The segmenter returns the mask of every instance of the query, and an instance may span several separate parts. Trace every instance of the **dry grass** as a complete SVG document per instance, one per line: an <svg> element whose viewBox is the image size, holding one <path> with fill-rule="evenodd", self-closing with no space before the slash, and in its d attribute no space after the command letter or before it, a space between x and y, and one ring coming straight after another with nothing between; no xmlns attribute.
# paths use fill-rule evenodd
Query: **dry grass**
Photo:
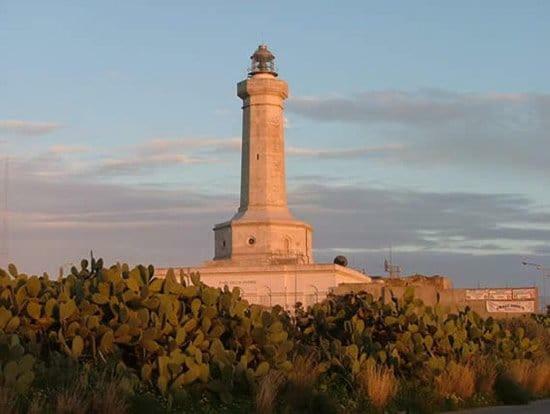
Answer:
<svg viewBox="0 0 550 414"><path fill-rule="evenodd" d="M117 378L105 376L99 378L91 387L86 376L81 373L70 386L49 390L47 396L40 393L33 394L24 413L33 414L41 414L47 412L52 412L56 414L83 414L90 413L113 414L127 414L129 410L125 392L121 388ZM0 386L0 414L15 414L19 412L16 406L17 396L11 388Z"/></svg>
<svg viewBox="0 0 550 414"><path fill-rule="evenodd" d="M16 396L12 389L0 385L0 413L4 414L11 414L16 412L15 408L16 402Z"/></svg>
<svg viewBox="0 0 550 414"><path fill-rule="evenodd" d="M71 390L65 390L58 394L55 401L55 414L85 414L87 411L88 402L79 394L75 393Z"/></svg>
<svg viewBox="0 0 550 414"><path fill-rule="evenodd" d="M510 363L507 368L506 371L507 376L534 395L539 396L547 396L550 392L550 360L546 359L538 362L534 362L529 360L515 360Z"/></svg>
<svg viewBox="0 0 550 414"><path fill-rule="evenodd" d="M534 395L539 396L548 396L550 393L550 358L545 360L534 364L530 372L528 383L528 388Z"/></svg>
<svg viewBox="0 0 550 414"><path fill-rule="evenodd" d="M292 359L293 369L287 375L287 382L281 396L287 407L293 411L307 411L312 408L311 404L315 405L315 401L320 398L316 388L320 375L326 370L326 364L319 364L317 358L317 353L311 352L305 356L301 355L297 355Z"/></svg>
<svg viewBox="0 0 550 414"><path fill-rule="evenodd" d="M265 414L270 414L274 412L276 407L276 401L281 389L286 381L286 376L280 371L271 370L260 382L258 391L256 395L256 409L258 413Z"/></svg>
<svg viewBox="0 0 550 414"><path fill-rule="evenodd" d="M494 360L487 356L484 356L473 359L471 366L474 370L475 378L475 387L477 392L484 395L492 395L494 392L494 386L498 373L496 364Z"/></svg>
<svg viewBox="0 0 550 414"><path fill-rule="evenodd" d="M387 406L395 396L397 392L397 380L392 370L384 366L380 366L373 364L366 364L364 366L357 376L358 385L363 395L367 396L372 406L379 410L381 410Z"/></svg>
<svg viewBox="0 0 550 414"><path fill-rule="evenodd" d="M47 411L44 400L40 397L36 397L34 398L33 398L29 405L27 412L27 414L41 414Z"/></svg>
<svg viewBox="0 0 550 414"><path fill-rule="evenodd" d="M509 363L507 367L506 372L507 376L525 389L529 391L529 382L532 375L533 363L528 360L514 360Z"/></svg>
<svg viewBox="0 0 550 414"><path fill-rule="evenodd" d="M474 370L470 364L458 364L454 362L450 362L444 372L435 378L435 382L438 393L444 398L448 398L454 396L464 400L471 398L474 394L476 389L476 376Z"/></svg>
<svg viewBox="0 0 550 414"><path fill-rule="evenodd" d="M119 386L114 381L102 383L102 387L100 389L100 394L94 394L91 400L91 411L93 412L109 414L126 414L129 410L128 404L124 395Z"/></svg>
<svg viewBox="0 0 550 414"><path fill-rule="evenodd" d="M293 370L289 373L288 380L296 387L303 389L313 387L317 382L322 371L320 366L317 361L315 354L312 353L306 356L297 355L293 360Z"/></svg>
<svg viewBox="0 0 550 414"><path fill-rule="evenodd" d="M89 405L89 401L86 388L87 379L81 374L70 386L59 391L54 398L55 400L55 414L85 414Z"/></svg>
<svg viewBox="0 0 550 414"><path fill-rule="evenodd" d="M118 379L102 375L93 385L93 389L86 385L89 384L89 379L85 374L81 374L71 387L64 389L58 393L55 399L55 414L84 414L88 412L111 414L123 414L127 413L129 408L127 402L125 393L118 384Z"/></svg>

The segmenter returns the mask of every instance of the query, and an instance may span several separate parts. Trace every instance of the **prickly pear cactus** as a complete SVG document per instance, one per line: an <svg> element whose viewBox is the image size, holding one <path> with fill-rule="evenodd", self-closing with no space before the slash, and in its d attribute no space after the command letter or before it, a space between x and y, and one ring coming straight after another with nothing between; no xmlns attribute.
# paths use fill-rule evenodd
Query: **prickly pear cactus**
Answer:
<svg viewBox="0 0 550 414"><path fill-rule="evenodd" d="M241 298L238 289L217 289L204 285L197 274L177 275L171 270L164 279L154 278L154 268L139 266L131 269L124 263L105 268L101 260L81 261L80 269L73 267L69 275L52 282L47 275L39 277L20 274L14 266L10 266L9 272L0 271L0 331L18 335L27 342L55 348L81 363L100 363L114 356L134 368L143 381L155 386L164 394L192 385L201 384L219 392L227 399L234 384L239 381L254 383L271 369L289 370L291 366L288 356L294 346L287 331L291 319L278 308L267 311L259 307L251 306Z"/></svg>
<svg viewBox="0 0 550 414"><path fill-rule="evenodd" d="M453 315L440 305L425 306L409 288L401 299L376 300L368 293L331 296L307 309L298 305L292 314L277 306L270 309L250 304L241 297L239 289L220 289L206 286L197 274L177 274L171 270L164 279L156 278L153 266L132 268L119 263L107 268L101 259L91 258L72 268L69 274L52 281L46 273L39 277L22 274L11 264L7 271L0 270L0 383L23 392L33 383L36 357L54 350L81 364L99 364L113 358L140 378L142 382L166 395L191 386L217 393L223 401L230 401L235 388L245 385L253 389L271 369L291 374L295 355L315 354L324 374L355 376L368 364L386 364L400 377L415 377L420 372L438 375L448 363L467 361L477 355L492 355L504 361L536 357L541 348L540 339L528 336L523 328L509 329L503 323L491 318L484 319L468 308Z"/></svg>
<svg viewBox="0 0 550 414"><path fill-rule="evenodd" d="M5 387L9 387L22 394L28 391L35 377L34 371L35 359L31 354L25 353L25 349L21 344L18 336L14 334L8 335L0 332L0 386Z"/></svg>

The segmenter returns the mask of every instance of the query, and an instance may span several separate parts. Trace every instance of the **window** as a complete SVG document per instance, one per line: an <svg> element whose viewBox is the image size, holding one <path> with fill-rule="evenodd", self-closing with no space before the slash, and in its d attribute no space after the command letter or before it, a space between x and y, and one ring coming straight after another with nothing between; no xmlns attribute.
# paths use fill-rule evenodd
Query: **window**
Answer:
<svg viewBox="0 0 550 414"><path fill-rule="evenodd" d="M290 240L287 238L285 238L284 241L284 247L285 253L290 253Z"/></svg>

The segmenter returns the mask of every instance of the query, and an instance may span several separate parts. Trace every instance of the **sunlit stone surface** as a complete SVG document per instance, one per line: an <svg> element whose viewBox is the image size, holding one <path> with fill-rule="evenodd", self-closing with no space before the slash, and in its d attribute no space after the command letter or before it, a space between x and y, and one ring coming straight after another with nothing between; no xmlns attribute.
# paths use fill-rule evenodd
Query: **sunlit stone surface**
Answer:
<svg viewBox="0 0 550 414"><path fill-rule="evenodd" d="M298 301L308 305L324 298L329 290L341 283L363 283L371 281L368 276L349 268L333 264L314 264L312 252L312 229L310 225L295 218L288 207L286 190L284 124L284 101L288 96L288 86L275 72L274 57L264 44L251 56L251 66L248 78L237 85L237 93L243 102L243 113L240 205L236 214L228 221L215 225L214 258L201 266L180 268L186 272L198 271L206 284L213 286L239 286L248 301L268 306L278 304L290 309ZM158 269L157 274L164 275L167 269Z"/></svg>

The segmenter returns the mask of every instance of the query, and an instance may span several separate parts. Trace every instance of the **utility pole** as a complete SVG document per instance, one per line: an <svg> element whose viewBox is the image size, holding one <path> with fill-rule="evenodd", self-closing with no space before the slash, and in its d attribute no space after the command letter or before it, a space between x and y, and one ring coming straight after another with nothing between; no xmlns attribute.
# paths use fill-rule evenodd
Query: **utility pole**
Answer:
<svg viewBox="0 0 550 414"><path fill-rule="evenodd" d="M540 295L542 298L541 304L544 311L547 311L546 286L546 279L550 277L550 268L544 266L540 264L523 260L521 264L527 267L532 267L541 272L542 287L542 291Z"/></svg>
<svg viewBox="0 0 550 414"><path fill-rule="evenodd" d="M0 267L7 269L9 260L9 205L8 201L9 187L9 158L5 157L2 192L0 208L0 226L1 224L0 233Z"/></svg>

